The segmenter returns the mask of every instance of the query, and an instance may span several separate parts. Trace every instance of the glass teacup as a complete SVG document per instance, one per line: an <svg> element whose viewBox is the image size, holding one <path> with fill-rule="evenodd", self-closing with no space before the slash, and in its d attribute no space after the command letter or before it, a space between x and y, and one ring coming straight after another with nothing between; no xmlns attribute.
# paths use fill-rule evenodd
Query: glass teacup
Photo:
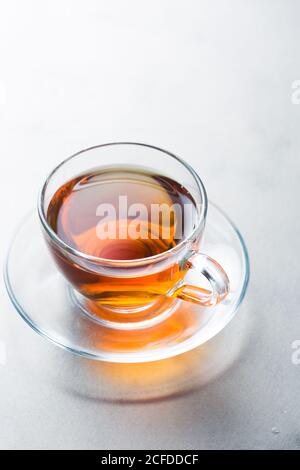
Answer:
<svg viewBox="0 0 300 470"><path fill-rule="evenodd" d="M204 232L207 209L207 198L204 186L197 174L186 162L169 152L150 145L124 142L99 145L76 153L57 166L48 176L39 195L38 206L39 215L46 241L58 267L68 282L72 300L95 319L109 326L125 329L151 325L160 318L171 313L178 299L209 307L221 302L229 292L229 280L221 266L214 260L200 252ZM170 217L164 219L163 208Z"/></svg>

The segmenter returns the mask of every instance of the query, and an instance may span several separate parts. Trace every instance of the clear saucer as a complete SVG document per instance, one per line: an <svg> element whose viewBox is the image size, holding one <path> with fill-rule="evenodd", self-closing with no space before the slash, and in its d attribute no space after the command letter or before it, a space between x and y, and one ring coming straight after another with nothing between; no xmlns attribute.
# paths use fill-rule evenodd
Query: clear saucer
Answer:
<svg viewBox="0 0 300 470"><path fill-rule="evenodd" d="M17 231L9 250L4 274L7 291L14 306L24 320L37 332L63 348L85 357L105 361L127 363L155 361L178 355L190 350L206 342L222 330L235 314L245 295L249 278L249 259L244 241L236 227L220 209L211 202L209 206L202 252L214 258L223 266L230 280L230 291L226 299L215 307L203 307L177 300L176 308L172 308L172 314L164 316L161 321L145 328L128 330L114 329L97 322L90 316L84 313L71 298L69 287L52 260L42 236L37 213L31 213L23 222Z"/></svg>

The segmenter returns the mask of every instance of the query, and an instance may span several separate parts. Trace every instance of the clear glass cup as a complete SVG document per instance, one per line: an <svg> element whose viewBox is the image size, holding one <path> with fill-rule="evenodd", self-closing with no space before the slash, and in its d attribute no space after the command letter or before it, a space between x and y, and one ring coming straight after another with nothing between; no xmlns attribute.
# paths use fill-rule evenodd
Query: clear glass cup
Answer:
<svg viewBox="0 0 300 470"><path fill-rule="evenodd" d="M170 313L177 299L195 303L205 307L214 306L225 298L229 291L229 279L220 265L213 259L200 252L208 205L206 192L202 182L192 167L180 158L165 150L147 144L121 142L100 145L83 150L66 159L54 169L46 179L38 198L38 212L46 242L60 270L69 283L71 298L83 310L98 321L116 328L132 328L151 325L159 318ZM77 176L108 165L114 167L126 165L131 168L142 168L162 176L171 178L188 190L197 205L197 219L190 233L182 238L176 246L159 254L140 259L120 260L102 258L86 254L70 246L56 234L47 221L47 210L52 197L63 184ZM130 286L140 286L143 281L144 291L137 302L136 296L129 303L130 291L127 296L127 304L101 302L100 292L91 294L84 283L78 282L78 277L88 275L90 282L101 290L103 285L120 284L120 289L130 280Z"/></svg>

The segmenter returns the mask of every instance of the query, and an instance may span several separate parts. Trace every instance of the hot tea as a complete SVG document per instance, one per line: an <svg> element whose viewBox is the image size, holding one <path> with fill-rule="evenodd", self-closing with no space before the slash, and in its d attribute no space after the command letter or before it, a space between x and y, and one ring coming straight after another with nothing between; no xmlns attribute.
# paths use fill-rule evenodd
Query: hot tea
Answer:
<svg viewBox="0 0 300 470"><path fill-rule="evenodd" d="M189 191L171 178L141 170L117 167L117 168L96 169L87 174L83 174L67 182L56 191L51 200L47 212L47 221L57 236L70 247L85 255L110 260L140 260L158 255L177 246L181 240L191 233L197 221L197 212L196 205ZM103 304L123 305L127 306L144 303L154 300L157 296L165 293L184 276L187 267L182 263L169 264L157 273L147 274L147 267L140 276L131 276L129 268L124 274L121 269L118 276L111 276L107 273L93 271L79 266L69 258L63 256L52 246L55 259L70 281L82 294Z"/></svg>

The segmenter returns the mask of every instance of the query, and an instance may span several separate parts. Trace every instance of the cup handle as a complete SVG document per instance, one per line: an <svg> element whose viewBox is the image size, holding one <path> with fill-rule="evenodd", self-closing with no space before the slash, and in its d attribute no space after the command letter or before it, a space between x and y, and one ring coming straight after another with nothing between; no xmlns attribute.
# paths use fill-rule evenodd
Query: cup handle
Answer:
<svg viewBox="0 0 300 470"><path fill-rule="evenodd" d="M220 265L215 260L204 254L201 253L196 255L193 262L191 261L188 262L188 268L196 271L199 275L199 285L194 285L187 283L184 278L182 283L174 289L171 295L176 298L198 304L204 306L214 306L223 300L228 294L230 287L228 276ZM204 275L211 285L211 290L208 290L200 286L200 275Z"/></svg>

